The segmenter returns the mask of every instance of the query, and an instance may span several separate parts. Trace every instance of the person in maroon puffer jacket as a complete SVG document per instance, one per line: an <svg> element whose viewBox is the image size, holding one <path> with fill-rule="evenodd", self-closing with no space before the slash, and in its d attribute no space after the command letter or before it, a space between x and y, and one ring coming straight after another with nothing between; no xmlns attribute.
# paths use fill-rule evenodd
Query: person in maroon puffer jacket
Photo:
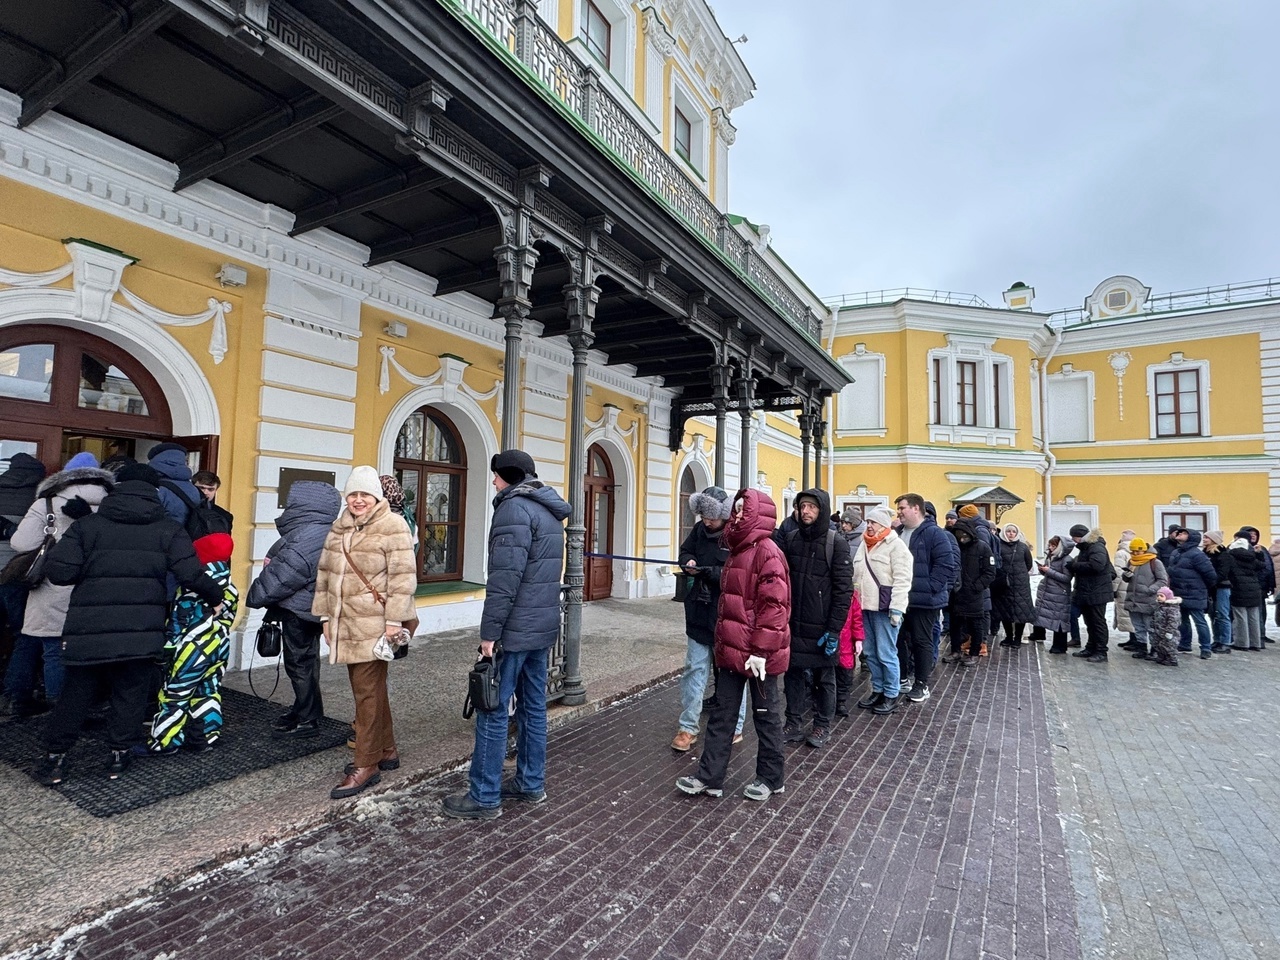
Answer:
<svg viewBox="0 0 1280 960"><path fill-rule="evenodd" d="M705 745L696 777L679 777L675 786L685 793L721 797L731 754L736 717L745 687L750 684L758 747L755 780L746 786L743 796L761 802L784 789L784 763L782 747L782 712L778 677L786 672L790 658L790 582L787 562L772 536L777 519L773 501L757 490L745 489L736 494L731 518L721 538L730 553L721 573L721 592L715 629L716 702L709 717Z"/></svg>

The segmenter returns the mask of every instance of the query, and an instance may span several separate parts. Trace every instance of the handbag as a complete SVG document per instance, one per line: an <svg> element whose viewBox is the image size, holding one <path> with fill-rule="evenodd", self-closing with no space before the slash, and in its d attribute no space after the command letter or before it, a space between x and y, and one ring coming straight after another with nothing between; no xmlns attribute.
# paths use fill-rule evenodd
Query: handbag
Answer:
<svg viewBox="0 0 1280 960"><path fill-rule="evenodd" d="M416 632L421 620L415 616L402 622L402 628L394 638L389 639L384 635L375 642L373 653L378 659L389 661L405 658L409 651L409 641ZM344 549L343 551L346 562L372 594L375 600L385 611L386 599L373 585L354 562L348 551Z"/></svg>
<svg viewBox="0 0 1280 960"><path fill-rule="evenodd" d="M53 511L51 497L45 497L46 512L43 542L36 549L17 553L0 571L0 584L19 583L31 588L41 584L45 578L44 571L48 553L56 542L56 517Z"/></svg>
<svg viewBox="0 0 1280 960"><path fill-rule="evenodd" d="M269 659L277 657L281 654L283 642L283 634L282 625L279 621L271 620L264 620L258 629L255 642L257 655L265 659Z"/></svg>
<svg viewBox="0 0 1280 960"><path fill-rule="evenodd" d="M877 610L881 612L887 611L891 609L892 601L892 587L881 584L876 576L868 558L866 566L868 571L878 588L878 605Z"/></svg>
<svg viewBox="0 0 1280 960"><path fill-rule="evenodd" d="M501 652L501 644L495 644L493 657L481 657L468 673L468 689L463 708L463 717L469 720L477 709L483 712L493 712L501 708L502 704L499 698L500 678L498 662Z"/></svg>

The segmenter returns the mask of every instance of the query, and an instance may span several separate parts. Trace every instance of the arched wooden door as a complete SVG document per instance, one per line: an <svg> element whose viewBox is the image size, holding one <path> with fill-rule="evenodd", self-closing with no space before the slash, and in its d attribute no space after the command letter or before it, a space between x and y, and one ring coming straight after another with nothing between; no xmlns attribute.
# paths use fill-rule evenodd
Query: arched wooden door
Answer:
<svg viewBox="0 0 1280 960"><path fill-rule="evenodd" d="M589 448L587 458L588 469L585 479L585 543L587 552L613 554L614 473L608 457L597 444ZM610 597L612 588L612 560L593 557L585 557L584 601Z"/></svg>
<svg viewBox="0 0 1280 960"><path fill-rule="evenodd" d="M25 452L39 458L51 472L59 469L74 454L89 450L102 462L115 454L145 461L147 452L155 441L172 439L170 411L157 381L139 362L114 344L74 329L55 325L19 324L0 328L0 462L1 471L14 453ZM217 438L181 438L189 449L201 452L200 468L212 470Z"/></svg>

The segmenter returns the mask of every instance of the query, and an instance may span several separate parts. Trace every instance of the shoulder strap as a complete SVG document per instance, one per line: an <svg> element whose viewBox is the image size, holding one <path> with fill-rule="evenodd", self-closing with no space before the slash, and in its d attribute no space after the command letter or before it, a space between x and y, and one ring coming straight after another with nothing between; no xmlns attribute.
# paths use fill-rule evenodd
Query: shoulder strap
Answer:
<svg viewBox="0 0 1280 960"><path fill-rule="evenodd" d="M187 496L175 482L167 479L161 479L161 485L166 489L173 493L186 505L189 510L194 510L198 508L197 504Z"/></svg>
<svg viewBox="0 0 1280 960"><path fill-rule="evenodd" d="M347 563L373 595L376 602L385 607L387 601L372 584L369 580L355 563L348 551L344 548L343 553Z"/></svg>
<svg viewBox="0 0 1280 960"><path fill-rule="evenodd" d="M825 544L825 557L829 570L832 566L833 557L834 551L835 531L828 528Z"/></svg>

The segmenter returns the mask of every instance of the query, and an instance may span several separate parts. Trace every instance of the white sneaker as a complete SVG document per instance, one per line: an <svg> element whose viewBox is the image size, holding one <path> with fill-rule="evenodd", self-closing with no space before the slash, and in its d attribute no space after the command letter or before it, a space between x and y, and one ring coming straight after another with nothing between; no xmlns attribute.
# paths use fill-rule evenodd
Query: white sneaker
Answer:
<svg viewBox="0 0 1280 960"><path fill-rule="evenodd" d="M776 789L772 789L761 780L755 780L747 785L744 789L743 794L744 798L755 801L761 802L766 801L774 794L780 794L784 792L785 787L780 787Z"/></svg>
<svg viewBox="0 0 1280 960"><path fill-rule="evenodd" d="M677 779L676 784L677 789L689 795L705 794L710 797L719 798L723 796L723 790L719 788L711 788L696 777L684 776Z"/></svg>

